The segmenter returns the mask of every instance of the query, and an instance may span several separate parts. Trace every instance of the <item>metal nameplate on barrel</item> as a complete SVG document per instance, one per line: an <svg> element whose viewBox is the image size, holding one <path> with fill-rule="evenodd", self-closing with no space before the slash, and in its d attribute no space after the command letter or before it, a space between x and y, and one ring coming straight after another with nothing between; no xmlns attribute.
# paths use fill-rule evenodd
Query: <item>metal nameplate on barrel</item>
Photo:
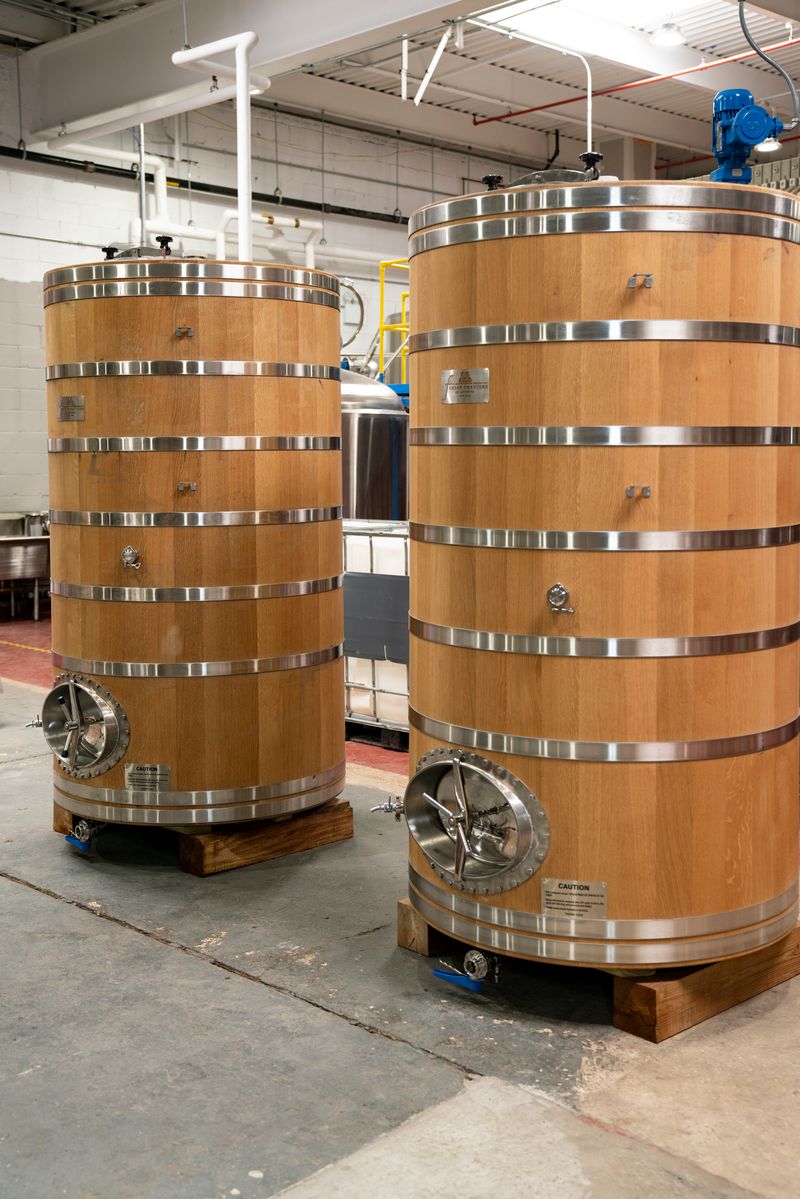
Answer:
<svg viewBox="0 0 800 1199"><path fill-rule="evenodd" d="M557 915L571 917L586 917L607 918L608 909L607 886L605 882L579 880L568 880L544 877L541 882L542 913L548 915Z"/></svg>
<svg viewBox="0 0 800 1199"><path fill-rule="evenodd" d="M125 787L130 790L150 792L169 791L171 784L171 766L164 764L145 764L131 763L125 765L124 771Z"/></svg>
<svg viewBox="0 0 800 1199"><path fill-rule="evenodd" d="M441 375L440 390L442 404L468 404L489 403L489 368L471 368L457 370L442 370Z"/></svg>
<svg viewBox="0 0 800 1199"><path fill-rule="evenodd" d="M82 395L63 395L58 397L58 402L57 417L59 422L70 422L83 421L85 418L85 397Z"/></svg>

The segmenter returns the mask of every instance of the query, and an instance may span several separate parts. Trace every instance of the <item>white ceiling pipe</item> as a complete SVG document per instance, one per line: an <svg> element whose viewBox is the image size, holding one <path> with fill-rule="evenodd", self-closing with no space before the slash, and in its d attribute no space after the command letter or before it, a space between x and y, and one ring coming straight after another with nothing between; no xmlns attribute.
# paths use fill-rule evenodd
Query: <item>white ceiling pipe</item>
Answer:
<svg viewBox="0 0 800 1199"><path fill-rule="evenodd" d="M576 58L583 64L587 80L586 88L587 92L586 101L586 140L588 153L593 151L593 85L592 72L588 60L580 53L572 49L528 35L517 30L513 30L500 25L473 18L466 18L466 23L510 39L518 40Z"/></svg>
<svg viewBox="0 0 800 1199"><path fill-rule="evenodd" d="M285 215L266 212L256 213L252 212L249 218L256 227L261 224L277 228L293 228L309 231L312 235L307 241L314 241L322 229L322 224L318 221L289 217ZM229 208L222 211L217 228L216 241L216 253L218 258L225 259L226 255L226 232L231 223L239 217L239 210Z"/></svg>
<svg viewBox="0 0 800 1199"><path fill-rule="evenodd" d="M65 144L64 139L55 139L45 144L49 150L85 156L90 160L97 157L120 163L130 163L135 156L134 152L109 147L92 145L76 142L69 142ZM145 166L152 170L154 178L153 190L154 202L153 219L167 220L166 202L167 198L167 181L166 164L163 159L147 152L144 156Z"/></svg>
<svg viewBox="0 0 800 1199"><path fill-rule="evenodd" d="M118 117L98 125L81 126L71 135L69 129L53 139L53 130L39 132L32 135L33 139L51 139L54 150L67 144L72 136L90 140L123 130L140 123L149 123L237 98L237 85L230 85L223 88L211 90L207 92L194 92L168 103L151 107L144 106L129 109L125 116ZM259 94L260 89L255 88L253 94Z"/></svg>
<svg viewBox="0 0 800 1199"><path fill-rule="evenodd" d="M234 51L236 88L238 233L238 252L240 260L247 261L252 258L252 225L249 219L252 201L250 85L250 55L259 38L253 31L242 33L197 47L175 52L172 56L172 63L193 71L202 60L206 70L212 56L230 51ZM263 90L263 85L269 86L269 80L261 80L259 90Z"/></svg>

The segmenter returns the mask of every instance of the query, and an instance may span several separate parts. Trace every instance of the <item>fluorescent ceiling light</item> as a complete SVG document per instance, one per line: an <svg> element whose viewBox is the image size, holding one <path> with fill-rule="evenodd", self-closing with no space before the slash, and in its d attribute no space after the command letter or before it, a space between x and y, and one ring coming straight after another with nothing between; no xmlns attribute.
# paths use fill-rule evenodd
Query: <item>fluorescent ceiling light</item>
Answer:
<svg viewBox="0 0 800 1199"><path fill-rule="evenodd" d="M773 153L781 148L781 143L774 137L769 137L754 147L755 151L762 153Z"/></svg>
<svg viewBox="0 0 800 1199"><path fill-rule="evenodd" d="M655 32L651 35L650 40L654 45L664 47L672 47L686 44L687 38L680 27L675 22L663 22Z"/></svg>

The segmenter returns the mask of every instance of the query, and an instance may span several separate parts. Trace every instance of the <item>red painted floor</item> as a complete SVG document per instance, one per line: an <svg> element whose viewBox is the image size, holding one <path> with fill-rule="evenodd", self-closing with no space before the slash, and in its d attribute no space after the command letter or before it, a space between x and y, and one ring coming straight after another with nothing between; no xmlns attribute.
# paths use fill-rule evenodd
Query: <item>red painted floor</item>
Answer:
<svg viewBox="0 0 800 1199"><path fill-rule="evenodd" d="M406 776L408 775L408 752L400 751L352 741L348 741L346 745L346 758L349 763L368 766L379 770L391 772Z"/></svg>
<svg viewBox="0 0 800 1199"><path fill-rule="evenodd" d="M52 671L50 662L51 624L49 619L43 619L38 622L30 620L10 620L0 621L0 678L49 688L52 683Z"/></svg>
<svg viewBox="0 0 800 1199"><path fill-rule="evenodd" d="M49 619L43 619L38 622L30 620L0 621L0 678L50 688L52 681L52 671L50 663L51 623ZM408 753L348 740L346 747L347 762L408 776Z"/></svg>

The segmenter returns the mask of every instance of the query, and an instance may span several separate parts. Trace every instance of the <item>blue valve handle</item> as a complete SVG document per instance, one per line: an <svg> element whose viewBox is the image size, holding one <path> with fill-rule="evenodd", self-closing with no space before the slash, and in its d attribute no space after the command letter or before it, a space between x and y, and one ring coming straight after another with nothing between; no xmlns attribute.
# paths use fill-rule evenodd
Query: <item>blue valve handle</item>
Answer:
<svg viewBox="0 0 800 1199"><path fill-rule="evenodd" d="M91 841L82 841L70 834L65 836L65 842L73 848L84 854L88 853L91 849Z"/></svg>
<svg viewBox="0 0 800 1199"><path fill-rule="evenodd" d="M484 980L476 980L463 973L438 968L434 968L433 973L434 976L447 982L475 992L482 992L484 988Z"/></svg>

